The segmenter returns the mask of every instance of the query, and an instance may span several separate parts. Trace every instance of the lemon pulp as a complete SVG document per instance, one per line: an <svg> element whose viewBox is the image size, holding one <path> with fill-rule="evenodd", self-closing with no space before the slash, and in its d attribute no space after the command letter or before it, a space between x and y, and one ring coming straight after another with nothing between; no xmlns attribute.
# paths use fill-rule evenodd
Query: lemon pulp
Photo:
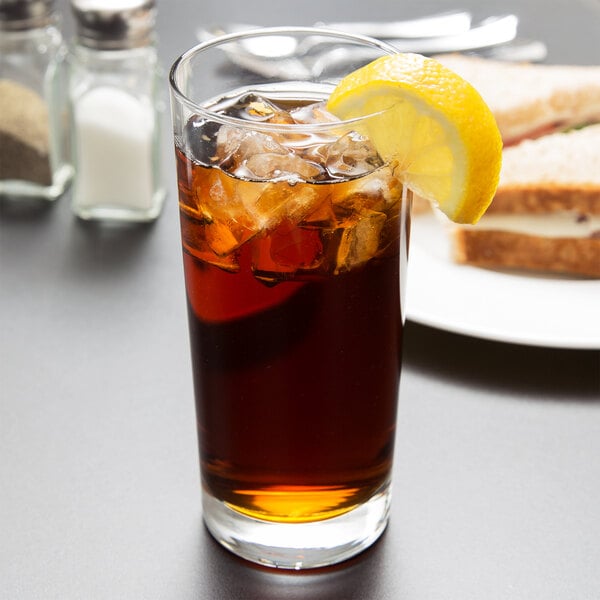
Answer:
<svg viewBox="0 0 600 600"><path fill-rule="evenodd" d="M434 203L452 220L459 223L476 223L492 201L499 179L502 150L501 137L493 115L479 94L470 84L437 61L415 54L402 53L384 56L349 74L338 84L328 100L327 109L343 120L374 115L360 123L382 157L395 165L396 173L413 192Z"/></svg>

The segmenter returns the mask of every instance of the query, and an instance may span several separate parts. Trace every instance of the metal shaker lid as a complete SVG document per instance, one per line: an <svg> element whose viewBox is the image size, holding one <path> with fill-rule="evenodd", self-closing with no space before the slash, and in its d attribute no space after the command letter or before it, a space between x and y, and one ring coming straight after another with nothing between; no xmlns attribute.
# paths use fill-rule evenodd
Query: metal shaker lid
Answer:
<svg viewBox="0 0 600 600"><path fill-rule="evenodd" d="M87 47L105 50L117 50L138 47L148 45L153 38L156 15L155 0L71 0L71 6L76 23L77 38L80 44Z"/></svg>
<svg viewBox="0 0 600 600"><path fill-rule="evenodd" d="M15 31L31 29L45 26L51 22L54 10L54 0L0 0L0 30L11 31Z"/></svg>

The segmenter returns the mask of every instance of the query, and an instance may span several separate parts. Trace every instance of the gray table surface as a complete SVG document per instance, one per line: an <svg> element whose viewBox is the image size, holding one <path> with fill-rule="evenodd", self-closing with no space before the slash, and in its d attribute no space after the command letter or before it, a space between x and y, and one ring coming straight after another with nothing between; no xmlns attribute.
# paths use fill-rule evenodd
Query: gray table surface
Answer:
<svg viewBox="0 0 600 600"><path fill-rule="evenodd" d="M52 206L0 204L0 599L38 599L246 599L393 600L458 599L597 600L600 596L600 387L598 353L518 346L464 337L408 323L405 338L405 362L401 387L392 519L386 533L374 548L340 567L302 574L274 572L253 567L221 550L202 527L193 406L172 152L168 144L164 156L170 196L161 218L151 226L120 228L83 223L71 215L69 193ZM309 24L319 20L392 19L458 7L450 1L392 3L385 0L351 3L333 0L274 4L265 0L208 2L159 1L160 52L165 66L193 43L196 25L234 20L264 25ZM529 0L489 3L472 0L459 4L481 15L515 10L522 18L522 35L541 38L549 44L549 62L600 64L600 5L598 0ZM65 1L65 32L71 29Z"/></svg>

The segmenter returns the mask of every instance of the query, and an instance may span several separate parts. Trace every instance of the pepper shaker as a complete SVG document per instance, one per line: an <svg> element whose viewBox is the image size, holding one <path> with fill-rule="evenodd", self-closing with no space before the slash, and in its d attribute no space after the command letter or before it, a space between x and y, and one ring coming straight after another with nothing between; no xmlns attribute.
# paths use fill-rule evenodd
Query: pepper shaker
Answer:
<svg viewBox="0 0 600 600"><path fill-rule="evenodd" d="M72 177L73 169L70 162L66 83L66 47L59 29L53 0L0 0L0 197L39 197L53 201L63 193Z"/></svg>
<svg viewBox="0 0 600 600"><path fill-rule="evenodd" d="M155 0L124 0L110 3L86 0L72 0L71 4L76 24L76 43L71 53L69 91L73 119L72 136L76 171L73 195L73 210L80 218L134 221L151 221L160 214L165 195L160 166L161 117L164 108L161 96L161 71L154 43Z"/></svg>

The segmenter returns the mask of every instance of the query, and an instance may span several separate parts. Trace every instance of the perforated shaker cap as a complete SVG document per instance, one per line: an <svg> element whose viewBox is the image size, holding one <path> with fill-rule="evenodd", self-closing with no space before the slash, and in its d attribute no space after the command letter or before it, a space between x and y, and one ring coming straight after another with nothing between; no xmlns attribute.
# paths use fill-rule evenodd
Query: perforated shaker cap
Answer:
<svg viewBox="0 0 600 600"><path fill-rule="evenodd" d="M52 19L54 11L54 0L0 0L0 30L9 31L17 31L37 28L42 27L50 23Z"/></svg>
<svg viewBox="0 0 600 600"><path fill-rule="evenodd" d="M77 38L81 45L104 50L114 50L138 47L147 45L153 41L156 13L155 0L71 0L71 6L76 23Z"/></svg>

